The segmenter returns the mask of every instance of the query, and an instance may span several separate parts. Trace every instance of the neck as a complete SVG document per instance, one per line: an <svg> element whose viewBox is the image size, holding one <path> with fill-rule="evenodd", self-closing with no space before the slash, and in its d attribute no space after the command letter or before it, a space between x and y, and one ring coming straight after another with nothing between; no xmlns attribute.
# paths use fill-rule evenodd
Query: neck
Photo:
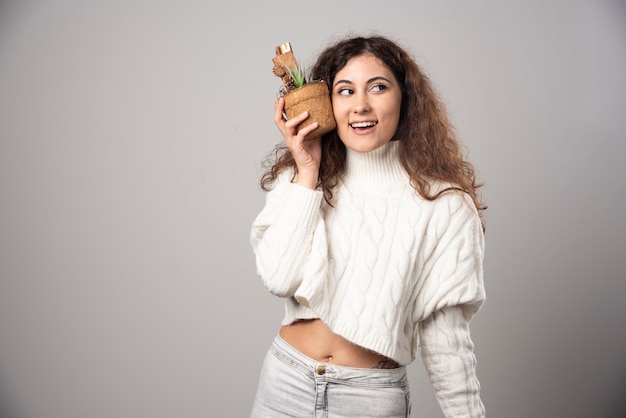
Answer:
<svg viewBox="0 0 626 418"><path fill-rule="evenodd" d="M368 188L387 188L393 185L405 185L408 181L408 177L398 158L398 153L399 143L396 141L391 141L380 148L363 154L347 148L346 161L346 166L344 176L344 183L354 185L361 185Z"/></svg>

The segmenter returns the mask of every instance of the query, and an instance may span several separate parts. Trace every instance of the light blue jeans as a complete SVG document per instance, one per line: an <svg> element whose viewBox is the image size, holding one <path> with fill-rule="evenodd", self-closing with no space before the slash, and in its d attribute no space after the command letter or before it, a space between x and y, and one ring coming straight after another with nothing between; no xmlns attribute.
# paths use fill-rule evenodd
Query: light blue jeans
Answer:
<svg viewBox="0 0 626 418"><path fill-rule="evenodd" d="M251 418L281 418L285 417L332 418L346 417L353 418L381 417L390 418L407 418L410 414L410 393L405 367L390 369L369 369L345 367L316 361L304 355L277 336L265 357L251 414Z"/></svg>

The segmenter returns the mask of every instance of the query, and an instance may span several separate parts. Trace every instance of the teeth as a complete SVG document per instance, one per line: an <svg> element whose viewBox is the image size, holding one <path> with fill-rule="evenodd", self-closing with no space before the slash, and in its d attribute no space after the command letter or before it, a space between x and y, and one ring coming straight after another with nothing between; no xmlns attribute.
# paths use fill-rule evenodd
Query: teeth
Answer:
<svg viewBox="0 0 626 418"><path fill-rule="evenodd" d="M354 128L365 128L373 126L377 123L375 122L356 122L351 124L351 126Z"/></svg>

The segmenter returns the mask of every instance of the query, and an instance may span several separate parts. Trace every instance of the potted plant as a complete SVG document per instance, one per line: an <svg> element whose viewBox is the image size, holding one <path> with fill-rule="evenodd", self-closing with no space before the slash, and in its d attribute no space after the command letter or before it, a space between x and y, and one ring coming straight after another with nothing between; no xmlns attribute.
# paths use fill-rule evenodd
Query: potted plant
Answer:
<svg viewBox="0 0 626 418"><path fill-rule="evenodd" d="M324 80L307 81L304 69L294 57L290 42L276 47L276 56L273 60L274 64L273 73L282 78L283 84L279 93L285 100L284 112L288 120L305 111L309 111L309 117L297 126L297 131L314 122L318 122L318 127L306 136L305 140L322 136L336 128L328 86Z"/></svg>

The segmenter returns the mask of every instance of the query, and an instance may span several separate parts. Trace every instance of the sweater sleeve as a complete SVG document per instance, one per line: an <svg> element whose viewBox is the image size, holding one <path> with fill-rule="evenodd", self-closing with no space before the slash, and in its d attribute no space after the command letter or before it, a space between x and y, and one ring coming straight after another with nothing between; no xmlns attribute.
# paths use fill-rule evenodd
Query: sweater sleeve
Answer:
<svg viewBox="0 0 626 418"><path fill-rule="evenodd" d="M420 323L419 328L422 359L436 394L440 406L446 418L473 418L485 416L485 410L480 397L480 386L476 373L476 359L473 351L474 347L470 337L469 324L460 306L442 308Z"/></svg>
<svg viewBox="0 0 626 418"><path fill-rule="evenodd" d="M281 297L292 297L302 281L314 236L316 230L323 230L323 220L320 213L321 209L322 192L317 190L311 190L290 182L287 174L283 173L278 179L273 189L267 193L265 206L253 222L250 238L252 248L256 258L257 272L262 279L266 288L272 293Z"/></svg>
<svg viewBox="0 0 626 418"><path fill-rule="evenodd" d="M484 417L484 408L479 395L480 387L476 374L476 362L469 330L469 323L485 301L483 274L484 236L479 216L467 195L452 191L441 196L432 217L427 236L430 250L424 255L423 284L414 314L420 319L418 327L418 339L421 356L445 417Z"/></svg>
<svg viewBox="0 0 626 418"><path fill-rule="evenodd" d="M483 279L484 235L478 214L467 195L455 192L442 195L434 210L425 239L426 243L420 280L421 286L413 318L420 320L427 318L430 314L447 306L460 306L468 322L478 312L485 300L485 293Z"/></svg>

